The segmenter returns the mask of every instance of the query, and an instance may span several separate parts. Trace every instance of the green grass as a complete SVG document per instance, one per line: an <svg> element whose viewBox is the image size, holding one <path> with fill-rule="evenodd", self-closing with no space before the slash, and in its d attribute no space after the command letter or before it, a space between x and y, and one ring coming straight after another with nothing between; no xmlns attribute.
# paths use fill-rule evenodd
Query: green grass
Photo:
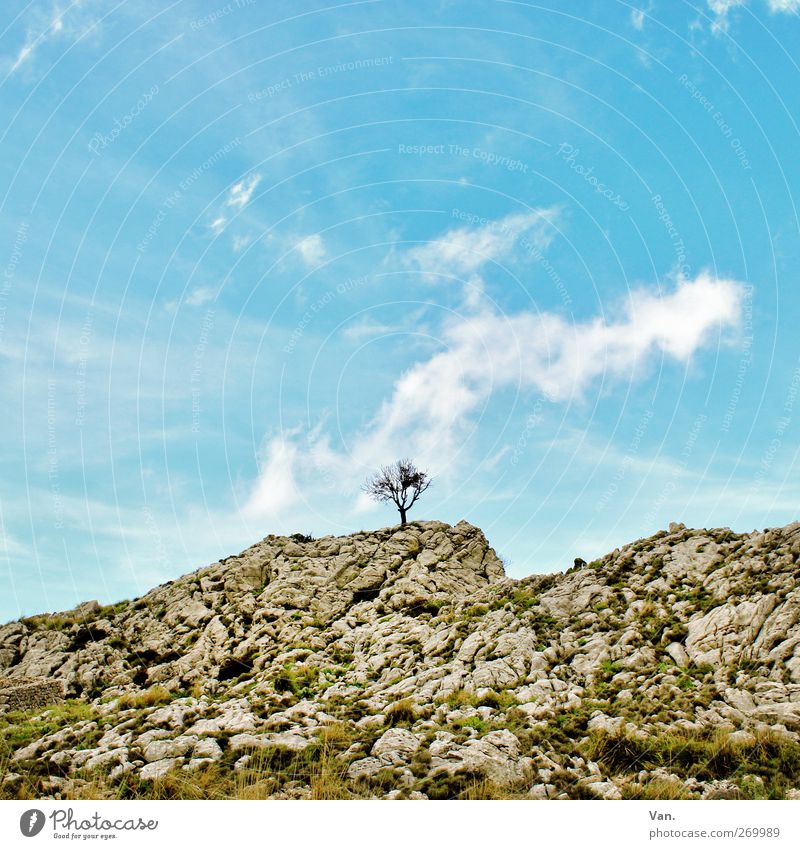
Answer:
<svg viewBox="0 0 800 849"><path fill-rule="evenodd" d="M800 777L800 745L778 734L767 732L756 735L752 743L733 742L729 732L694 733L686 731L674 731L661 735L641 738L626 734L592 734L584 747L585 756L600 763L611 774L635 773L641 770L651 770L661 767L681 777L694 777L702 781L726 779L740 782L746 774L763 778L763 784L750 782L749 791L754 794L754 787L759 787L763 798L782 798L788 788L795 785Z"/></svg>
<svg viewBox="0 0 800 849"><path fill-rule="evenodd" d="M15 751L33 742L66 726L85 720L92 719L95 715L92 706L81 700L70 700L45 708L32 711L10 711L0 715L0 799L5 797L1 779L10 772L16 771L16 764L11 764L11 757ZM29 798L23 790L23 797Z"/></svg>
<svg viewBox="0 0 800 849"><path fill-rule="evenodd" d="M476 730L480 734L485 734L489 727L487 723L478 716L473 716L458 720L454 723L454 727L462 729L469 728Z"/></svg>
<svg viewBox="0 0 800 849"><path fill-rule="evenodd" d="M477 697L473 692L462 689L459 689L452 692L442 701L452 708L469 707L473 707L477 706Z"/></svg>
<svg viewBox="0 0 800 849"><path fill-rule="evenodd" d="M618 662L607 660L601 662L600 669L603 675L607 678L612 677L623 670L623 666Z"/></svg>
<svg viewBox="0 0 800 849"><path fill-rule="evenodd" d="M314 694L314 687L319 677L319 669L310 665L289 663L284 666L282 671L274 678L273 685L276 691L290 693L299 698L307 698Z"/></svg>

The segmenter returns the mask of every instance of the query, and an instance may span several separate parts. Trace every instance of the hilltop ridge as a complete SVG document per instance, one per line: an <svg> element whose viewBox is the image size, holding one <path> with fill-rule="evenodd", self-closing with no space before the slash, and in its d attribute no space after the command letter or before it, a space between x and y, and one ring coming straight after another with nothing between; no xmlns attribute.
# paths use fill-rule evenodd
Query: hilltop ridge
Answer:
<svg viewBox="0 0 800 849"><path fill-rule="evenodd" d="M66 703L0 714L0 786L4 795L95 796L99 795L266 796L277 798L524 796L530 798L602 798L781 797L797 795L800 770L800 523L752 534L687 529L681 524L562 573L510 579L480 529L462 521L454 526L428 521L341 537L268 537L244 551L156 588L139 599L105 607L89 602L67 613L30 617L0 626L0 674L6 687L38 679L59 681Z"/></svg>

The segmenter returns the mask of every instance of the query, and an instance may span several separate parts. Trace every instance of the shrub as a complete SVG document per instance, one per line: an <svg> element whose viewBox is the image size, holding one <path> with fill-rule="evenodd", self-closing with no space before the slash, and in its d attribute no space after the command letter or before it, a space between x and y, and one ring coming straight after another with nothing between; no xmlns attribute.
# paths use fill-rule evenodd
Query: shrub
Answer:
<svg viewBox="0 0 800 849"><path fill-rule="evenodd" d="M410 699L404 699L389 706L385 713L385 724L393 727L399 725L411 725L417 720L417 711Z"/></svg>
<svg viewBox="0 0 800 849"><path fill-rule="evenodd" d="M517 704L517 699L512 693L505 691L499 693L493 690L491 690L479 697L475 697L473 701L476 706L484 706L503 711Z"/></svg>
<svg viewBox="0 0 800 849"><path fill-rule="evenodd" d="M315 538L310 534L294 533L289 538L297 543L307 543L314 542Z"/></svg>
<svg viewBox="0 0 800 849"><path fill-rule="evenodd" d="M273 679L273 686L277 692L288 692L297 697L304 698L312 695L314 686L319 676L319 669L306 664L297 665L290 663L284 666L282 671Z"/></svg>
<svg viewBox="0 0 800 849"><path fill-rule="evenodd" d="M475 694L461 688L450 693L443 701L452 708L467 707L472 707L476 706L476 698Z"/></svg>
<svg viewBox="0 0 800 849"><path fill-rule="evenodd" d="M478 716L470 716L455 723L456 727L465 728L471 728L475 730L480 734L486 733L488 727L486 722Z"/></svg>
<svg viewBox="0 0 800 849"><path fill-rule="evenodd" d="M160 685L154 685L143 692L134 694L127 693L120 697L118 705L120 710L135 708L139 709L167 704L172 701L175 696L168 690L164 687Z"/></svg>

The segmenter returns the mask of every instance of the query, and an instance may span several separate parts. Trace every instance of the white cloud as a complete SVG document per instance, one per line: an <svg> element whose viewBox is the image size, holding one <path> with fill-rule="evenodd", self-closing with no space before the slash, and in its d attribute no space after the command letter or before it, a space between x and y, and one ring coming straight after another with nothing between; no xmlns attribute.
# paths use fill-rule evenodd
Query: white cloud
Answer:
<svg viewBox="0 0 800 849"><path fill-rule="evenodd" d="M459 276L474 274L487 263L508 257L524 241L523 246L543 250L550 244L555 234L553 225L559 214L559 207L536 209L530 212L509 215L501 219L483 222L478 228L468 226L449 231L442 237L409 251L406 260L426 272Z"/></svg>
<svg viewBox="0 0 800 849"><path fill-rule="evenodd" d="M251 176L243 179L233 185L228 192L227 197L221 209L223 210L227 207L232 207L238 210L243 209L250 201L261 179L260 174L252 174ZM229 224L225 211L219 211L216 218L210 223L209 228L215 237L219 236ZM237 253L247 246L251 240L251 236L242 236L234 235L232 241L233 252Z"/></svg>
<svg viewBox="0 0 800 849"><path fill-rule="evenodd" d="M32 55L34 47L34 43L28 40L19 51L11 66L11 71L12 73L18 70L28 59Z"/></svg>
<svg viewBox="0 0 800 849"><path fill-rule="evenodd" d="M306 237L299 242L296 247L300 253L303 260L309 267L313 267L319 264L324 258L326 254L326 250L322 239L319 234L314 234Z"/></svg>
<svg viewBox="0 0 800 849"><path fill-rule="evenodd" d="M704 274L693 281L680 283L675 292L660 296L647 292L631 293L618 320L605 323L598 318L571 325L557 314L525 312L510 316L488 311L451 323L442 333L447 349L413 367L396 382L391 399L383 404L370 433L357 448L368 456L377 456L413 433L416 453L434 459L455 454L461 441L463 427L496 390L509 386L526 386L548 394L553 400L564 401L584 394L593 380L629 377L642 370L651 355L664 354L685 362L715 330L737 322L742 287L733 281L716 279Z"/></svg>
<svg viewBox="0 0 800 849"><path fill-rule="evenodd" d="M99 4L90 0L73 0L66 9L62 10L59 3L52 4L49 12L42 8L43 4L30 4L28 13L25 18L26 32L25 42L13 59L8 61L10 73L14 73L32 60L36 51L54 39L71 39L77 42L87 37L91 31L97 31L98 21L91 12L91 7Z"/></svg>
<svg viewBox="0 0 800 849"><path fill-rule="evenodd" d="M365 470L407 453L437 473L454 464L470 431L493 393L512 386L541 391L556 403L584 396L593 383L602 379L605 387L619 379L635 380L659 355L686 363L701 347L739 323L743 286L737 282L702 273L693 281L680 281L671 292L635 291L626 298L612 319L591 318L573 325L555 313L527 312L507 316L488 309L448 322L441 331L442 351L415 365L399 377L369 426L352 440L346 453L335 451L321 427L307 437L303 452L282 442L275 447L263 469L250 502L251 509L273 491L296 490L298 478L306 491L326 480L335 482L342 492L355 492ZM288 461L295 461L295 468L286 470ZM362 498L355 507L365 506Z"/></svg>
<svg viewBox="0 0 800 849"><path fill-rule="evenodd" d="M641 31L643 30L645 19L645 11L641 9L632 9L630 15L631 24L636 30Z"/></svg>
<svg viewBox="0 0 800 849"><path fill-rule="evenodd" d="M729 27L728 15L733 9L747 6L748 0L707 0L708 9L715 15L711 25L712 32L723 33L728 31ZM800 10L800 0L766 0L768 6L771 13L795 14Z"/></svg>
<svg viewBox="0 0 800 849"><path fill-rule="evenodd" d="M262 453L260 473L255 487L249 498L244 510L245 516L278 518L290 507L294 506L300 499L299 492L295 479L295 468L298 463L298 446L291 438L293 434L275 437L268 441Z"/></svg>
<svg viewBox="0 0 800 849"><path fill-rule="evenodd" d="M254 174L238 182L231 187L226 204L237 209L242 209L248 204L256 188L261 180L260 174Z"/></svg>
<svg viewBox="0 0 800 849"><path fill-rule="evenodd" d="M210 287L197 287L188 294L186 298L186 304L190 306L201 306L209 302L215 298L216 294L214 290Z"/></svg>
<svg viewBox="0 0 800 849"><path fill-rule="evenodd" d="M727 32L729 26L728 15L732 9L743 6L746 0L707 0L709 9L715 16L711 26L712 32L718 33L723 32Z"/></svg>

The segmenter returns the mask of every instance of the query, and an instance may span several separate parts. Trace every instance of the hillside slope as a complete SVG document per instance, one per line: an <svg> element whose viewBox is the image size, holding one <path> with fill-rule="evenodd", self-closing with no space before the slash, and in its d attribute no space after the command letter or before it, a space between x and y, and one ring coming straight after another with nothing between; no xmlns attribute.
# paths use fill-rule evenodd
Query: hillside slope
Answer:
<svg viewBox="0 0 800 849"><path fill-rule="evenodd" d="M330 798L335 797L723 798L796 796L800 776L800 524L746 535L675 527L561 574L510 580L479 528L419 521L408 526L315 541L271 536L241 553L155 589L138 600L105 607L90 602L68 613L32 617L0 626L0 688L32 686L39 680L60 681L68 701L43 709L0 713L0 794L6 797L53 795L60 798L114 796Z"/></svg>

